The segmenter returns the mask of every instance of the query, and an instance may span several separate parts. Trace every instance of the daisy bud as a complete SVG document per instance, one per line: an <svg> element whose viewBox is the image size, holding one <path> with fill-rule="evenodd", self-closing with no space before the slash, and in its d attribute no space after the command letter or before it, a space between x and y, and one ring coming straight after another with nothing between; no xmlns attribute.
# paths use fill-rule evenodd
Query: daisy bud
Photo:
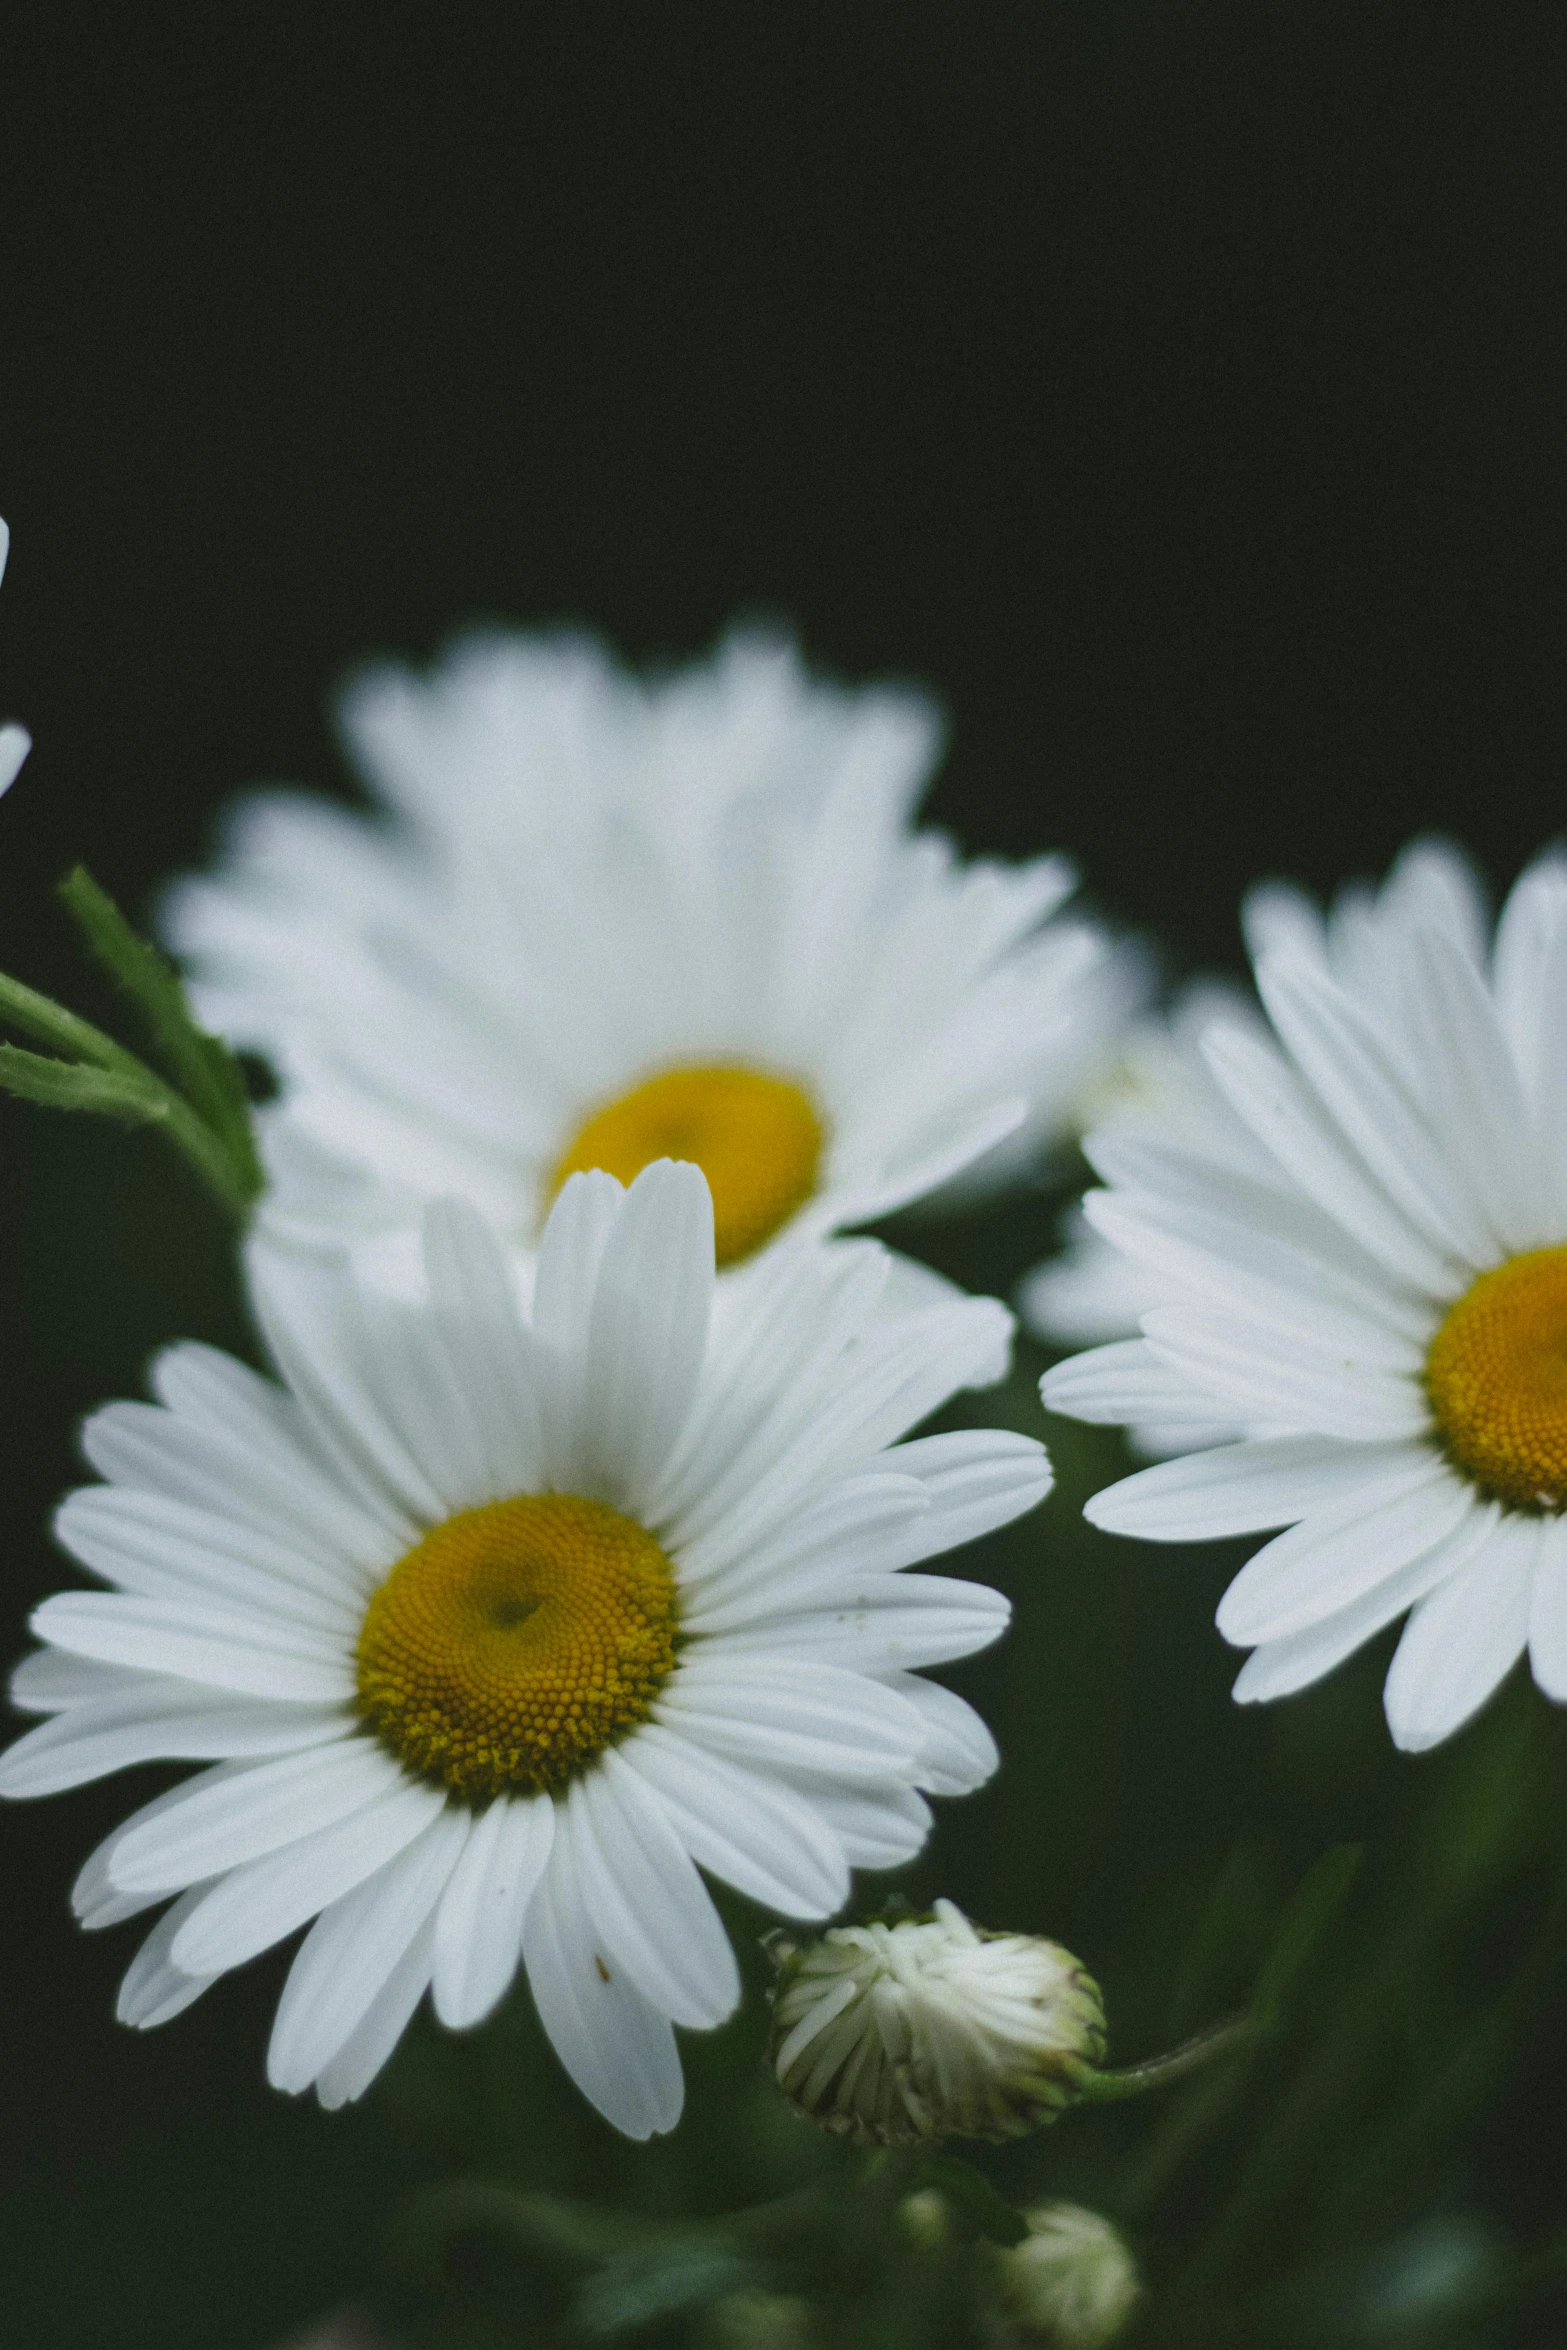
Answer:
<svg viewBox="0 0 1567 2350"><path fill-rule="evenodd" d="M1051 2350L1098 2350L1121 2332L1143 2294L1133 2257L1115 2226L1101 2215L1068 2202L1046 2202L1027 2213L1031 2233L1013 2249L993 2251L990 2268L997 2301L1016 2341L1049 2345Z"/></svg>
<svg viewBox="0 0 1567 2350"><path fill-rule="evenodd" d="M837 1928L803 1946L775 1936L771 1948L779 1969L771 2051L780 2086L795 2105L824 2126L863 2144L915 2143L953 2137L1006 2138L1045 2124L1073 2102L1104 2051L1104 2018L1098 1989L1072 1954L1045 1938L977 1929L949 1900L938 1900L932 1914Z"/></svg>

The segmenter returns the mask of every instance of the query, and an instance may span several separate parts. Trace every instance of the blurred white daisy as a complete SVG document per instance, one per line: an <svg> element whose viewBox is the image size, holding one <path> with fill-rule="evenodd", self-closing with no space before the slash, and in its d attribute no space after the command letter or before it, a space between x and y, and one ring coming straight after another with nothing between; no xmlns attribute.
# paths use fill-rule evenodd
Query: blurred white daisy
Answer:
<svg viewBox="0 0 1567 2350"><path fill-rule="evenodd" d="M0 723L0 795L7 790L18 774L31 746L31 739L26 729L14 722ZM9 526L0 517L0 581L3 581L9 550Z"/></svg>
<svg viewBox="0 0 1567 2350"><path fill-rule="evenodd" d="M1271 893L1252 910L1259 990L1273 1035L1222 1022L1202 1042L1223 1113L1092 1147L1109 1186L1086 1203L1094 1228L1159 1279L1167 1300L1143 1315L1143 1336L1083 1354L1046 1375L1048 1407L1089 1419L1131 1421L1229 1413L1279 1429L1144 1471L1094 1497L1087 1514L1100 1527L1157 1540L1197 1540L1286 1527L1241 1570L1218 1610L1224 1637L1253 1651L1235 1685L1241 1700L1279 1697L1320 1677L1394 1618L1410 1611L1386 1684L1387 1719L1401 1747L1428 1748L1468 1720L1527 1647L1541 1688L1567 1699L1567 1059L1567 859L1544 857L1518 881L1491 941L1475 880L1453 853L1425 847L1401 862L1383 901L1363 893L1338 903L1329 925L1297 896Z"/></svg>
<svg viewBox="0 0 1567 2350"><path fill-rule="evenodd" d="M850 1868L906 1861L930 1826L925 1793L965 1793L990 1774L995 1748L977 1715L915 1669L973 1652L1000 1634L1008 1605L989 1587L898 1571L1007 1522L1049 1489L1043 1449L1013 1434L979 1431L895 1442L964 1381L1004 1309L964 1299L868 1334L886 1258L872 1243L780 1250L715 1327L711 1198L698 1170L662 1163L625 1191L603 1173L568 1182L544 1233L531 1318L523 1319L504 1256L471 1207L440 1202L424 1221L428 1303L409 1307L316 1262L263 1251L254 1263L257 1312L283 1386L199 1345L174 1348L155 1365L156 1405L113 1404L87 1423L87 1456L109 1483L70 1495L56 1522L63 1545L112 1588L52 1597L32 1620L46 1646L17 1670L14 1702L51 1717L0 1758L0 1794L38 1796L153 1758L207 1759L215 1767L138 1811L88 1862L75 1893L83 1923L103 1926L177 1896L125 1977L119 2014L139 2026L173 2017L219 1975L309 1923L280 2002L268 2066L274 2084L336 2105L364 2091L428 1987L447 2025L478 2022L524 1963L543 2025L582 2092L629 2135L671 2128L683 2096L672 2025L714 2026L738 1998L736 1963L698 1867L789 1917L822 1917L844 1900Z"/></svg>
<svg viewBox="0 0 1567 2350"><path fill-rule="evenodd" d="M281 793L242 808L217 876L185 880L168 901L166 935L186 960L203 1021L274 1060L285 1086L272 1126L270 1228L299 1240L355 1243L384 1270L430 1196L453 1194L477 1204L524 1261L565 1176L595 1166L626 1180L664 1154L700 1163L713 1189L720 1266L738 1265L783 1233L829 1234L962 1183L1001 1182L1061 1130L1087 1079L1112 1048L1141 981L1138 959L1065 905L1075 881L1065 858L961 863L943 835L909 828L940 743L934 711L911 692L839 690L810 677L787 645L742 633L706 663L649 684L628 676L590 642L503 636L461 646L426 679L392 667L371 673L345 697L344 732L382 807L369 819Z"/></svg>

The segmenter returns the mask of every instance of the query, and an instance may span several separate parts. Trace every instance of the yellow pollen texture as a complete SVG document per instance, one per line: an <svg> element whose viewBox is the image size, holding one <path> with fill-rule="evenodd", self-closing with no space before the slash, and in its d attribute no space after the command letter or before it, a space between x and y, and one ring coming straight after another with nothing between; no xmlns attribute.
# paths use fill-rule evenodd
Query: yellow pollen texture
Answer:
<svg viewBox="0 0 1567 2350"><path fill-rule="evenodd" d="M460 1513L436 1528L400 1560L370 1601L358 1644L358 1709L408 1771L442 1781L457 1796L475 1804L507 1792L554 1791L647 1716L675 1661L675 1578L664 1552L640 1526L603 1504L570 1494L517 1497Z"/></svg>
<svg viewBox="0 0 1567 2350"><path fill-rule="evenodd" d="M739 1063L669 1068L650 1077L590 1115L555 1164L550 1198L573 1172L600 1168L628 1185L645 1166L663 1157L695 1163L706 1176L714 1204L716 1261L720 1267L739 1261L763 1245L814 1192L825 1133L812 1102L797 1083Z"/></svg>
<svg viewBox="0 0 1567 2350"><path fill-rule="evenodd" d="M1559 1511L1567 1504L1567 1246L1518 1255L1480 1277L1447 1313L1429 1349L1424 1381L1447 1456L1486 1493L1520 1510Z"/></svg>

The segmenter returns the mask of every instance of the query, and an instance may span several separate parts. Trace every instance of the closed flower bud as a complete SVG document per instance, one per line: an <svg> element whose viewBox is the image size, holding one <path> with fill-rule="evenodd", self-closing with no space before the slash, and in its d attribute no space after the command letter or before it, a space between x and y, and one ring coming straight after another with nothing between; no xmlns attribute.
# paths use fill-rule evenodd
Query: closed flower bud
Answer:
<svg viewBox="0 0 1567 2350"><path fill-rule="evenodd" d="M1071 1953L1045 1938L977 1929L950 1901L940 1900L931 1915L833 1929L806 1945L775 1936L771 1949L779 1969L771 2050L779 2084L796 2105L831 2130L867 2145L930 2142L952 2137L999 2139L1030 2131L1072 2104L1104 2051L1103 2013L1098 1989Z"/></svg>
<svg viewBox="0 0 1567 2350"><path fill-rule="evenodd" d="M1028 2212L1030 2235L1014 2248L992 2253L991 2272L997 2302L1015 2340L1059 2350L1099 2350L1121 2332L1143 2294L1133 2257L1117 2229L1104 2216L1068 2202L1049 2202Z"/></svg>

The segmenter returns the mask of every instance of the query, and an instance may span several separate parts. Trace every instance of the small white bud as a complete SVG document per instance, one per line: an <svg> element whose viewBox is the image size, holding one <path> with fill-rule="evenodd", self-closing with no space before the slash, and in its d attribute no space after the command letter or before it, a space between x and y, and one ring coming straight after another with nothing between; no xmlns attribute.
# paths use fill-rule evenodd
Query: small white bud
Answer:
<svg viewBox="0 0 1567 2350"><path fill-rule="evenodd" d="M1018 2246L991 2255L991 2272L997 2303L1016 2341L1049 2345L1049 2350L1099 2350L1121 2331L1141 2298L1142 2289L1131 2252L1113 2224L1101 2215L1068 2202L1049 2202L1027 2213L1031 2232Z"/></svg>
<svg viewBox="0 0 1567 2350"><path fill-rule="evenodd" d="M865 2144L927 2143L949 2137L1004 2138L1039 2127L1072 2103L1104 2051L1103 2011L1097 1988L1072 1954L1048 1939L976 1929L950 1901L938 1900L931 1915L831 1929L809 1945L774 1936L771 1946L779 1971L771 2048L778 2081L793 2102L827 2128Z"/></svg>

